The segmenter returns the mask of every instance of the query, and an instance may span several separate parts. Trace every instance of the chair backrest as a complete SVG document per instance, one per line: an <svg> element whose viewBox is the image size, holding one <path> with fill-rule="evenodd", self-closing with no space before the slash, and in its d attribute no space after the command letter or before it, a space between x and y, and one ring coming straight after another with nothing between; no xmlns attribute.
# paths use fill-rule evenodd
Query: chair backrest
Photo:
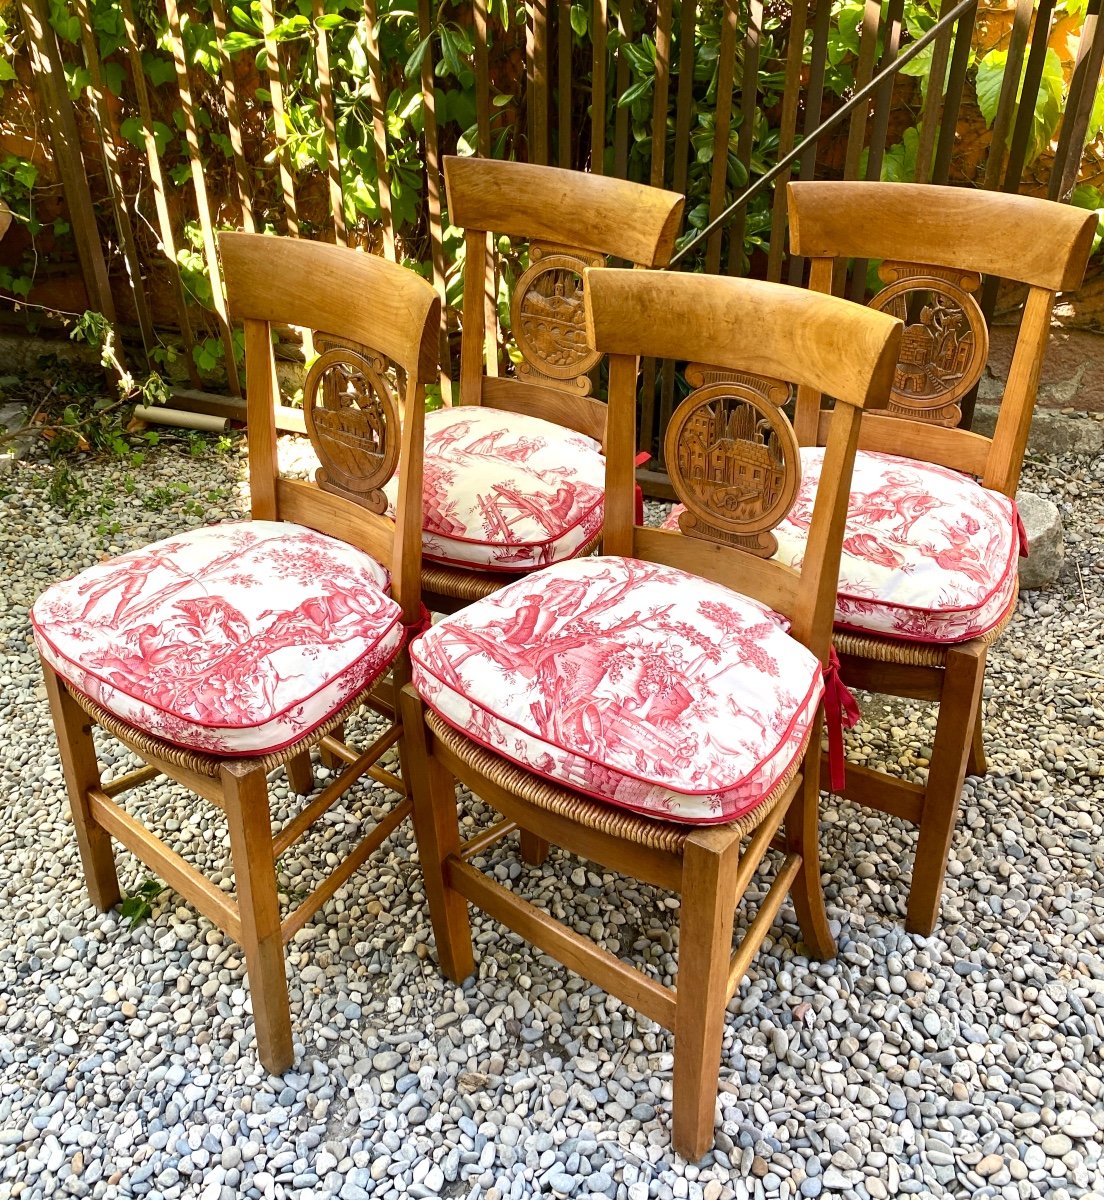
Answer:
<svg viewBox="0 0 1104 1200"><path fill-rule="evenodd" d="M760 601L790 618L792 633L826 661L828 657L847 501L862 409L887 403L902 332L901 321L830 296L758 281L711 276L606 270L587 272L587 330L590 343L611 357L604 552L665 563L712 579ZM666 462L672 485L686 509L678 533L634 525L636 381L639 356L686 361L686 378L694 387L672 416L666 435ZM787 384L836 397L804 561L800 571L771 559L777 543L771 532L792 509L800 481L800 454L794 430L781 407L790 393Z"/></svg>
<svg viewBox="0 0 1104 1200"><path fill-rule="evenodd" d="M645 268L666 265L673 252L684 203L682 195L627 181L564 169L485 159L446 157L444 165L450 222L465 230L465 252L460 404L479 404L531 414L602 440L605 432L605 406L591 397L591 372L601 359L585 342L582 277L585 269L604 266L610 256ZM510 302L511 331L522 356L514 378L497 378L499 358L493 235L527 240L530 266L516 281Z"/></svg>
<svg viewBox="0 0 1104 1200"><path fill-rule="evenodd" d="M319 242L234 232L219 237L231 315L244 323L251 504L254 519L293 521L344 540L372 555L391 570L393 595L409 622L418 618L422 514L422 452L425 384L436 380L440 302L433 288L412 272L368 254ZM276 323L313 329L319 355L306 374L303 403L307 430L321 465L313 483L279 478L274 407L279 398L271 330ZM401 483L394 521L387 517L383 487L398 468Z"/></svg>
<svg viewBox="0 0 1104 1200"><path fill-rule="evenodd" d="M788 184L791 252L810 258L810 289L829 294L845 260L882 260L878 274L887 285L869 303L907 321L888 414L863 423L862 448L887 451L938 463L979 477L984 485L1012 496L1018 485L1056 291L1076 288L1082 280L1097 222L1096 214L1041 199L955 187L888 183L809 181ZM988 355L988 331L976 294L985 275L1027 284L1027 297L993 439L957 428L962 415L959 402L981 378ZM824 436L818 398L799 394L795 425L801 445L816 444Z"/></svg>

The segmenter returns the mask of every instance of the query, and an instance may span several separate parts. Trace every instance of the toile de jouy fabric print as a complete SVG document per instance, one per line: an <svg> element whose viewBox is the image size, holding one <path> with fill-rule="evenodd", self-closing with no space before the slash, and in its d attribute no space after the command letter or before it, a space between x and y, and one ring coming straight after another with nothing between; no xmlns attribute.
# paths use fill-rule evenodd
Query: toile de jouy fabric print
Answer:
<svg viewBox="0 0 1104 1200"><path fill-rule="evenodd" d="M784 619L755 602L719 585L667 566L622 557L586 557L550 567L446 618L411 645L414 684L430 708L468 737L531 771L586 794L648 816L685 823L709 824L736 819L756 807L804 750L823 690L822 666L813 654L787 634Z"/></svg>
<svg viewBox="0 0 1104 1200"><path fill-rule="evenodd" d="M930 643L957 643L981 635L996 626L1016 601L1019 547L1018 518L1013 500L983 487L969 477L945 467L878 452L859 452L856 458L841 562L835 622L839 629ZM801 448L802 476L799 494L789 515L774 531L779 541L775 559L798 568L803 560L824 453L822 448ZM675 506L664 526L676 529L681 506Z"/></svg>
<svg viewBox="0 0 1104 1200"><path fill-rule="evenodd" d="M602 525L605 467L600 445L593 439L538 418L471 405L437 410L426 415L423 470L424 558L434 562L509 573L527 572L571 557L598 533ZM393 477L385 489L392 506L397 496L398 479Z"/></svg>
<svg viewBox="0 0 1104 1200"><path fill-rule="evenodd" d="M389 573L369 556L343 542L291 523L252 521L211 526L172 537L96 565L52 587L36 601L31 614L35 640L44 658L69 684L126 723L174 744L219 755L256 755L278 750L308 734L376 680L397 654L404 638L400 606L389 596Z"/></svg>

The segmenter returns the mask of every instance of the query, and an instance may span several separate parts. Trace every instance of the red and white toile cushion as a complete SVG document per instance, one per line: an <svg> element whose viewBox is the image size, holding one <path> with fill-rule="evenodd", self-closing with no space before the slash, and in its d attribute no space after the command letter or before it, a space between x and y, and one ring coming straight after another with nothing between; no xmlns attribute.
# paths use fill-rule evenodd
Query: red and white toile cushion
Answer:
<svg viewBox="0 0 1104 1200"><path fill-rule="evenodd" d="M841 563L835 620L838 629L930 643L958 643L980 635L996 626L1016 601L1019 520L1013 500L949 468L884 453L860 451L856 457ZM779 546L774 558L798 568L803 560L824 453L823 448L801 448L802 480L793 509L775 531ZM675 506L663 526L676 529L681 506Z"/></svg>
<svg viewBox="0 0 1104 1200"><path fill-rule="evenodd" d="M291 523L251 521L212 526L174 536L96 565L48 589L34 604L31 615L35 639L43 658L73 687L125 722L176 745L222 755L258 755L278 750L308 734L368 686L388 667L404 642L400 606L389 596L390 574L368 555L340 541Z"/></svg>
<svg viewBox="0 0 1104 1200"><path fill-rule="evenodd" d="M825 686L817 657L787 634L784 619L756 602L716 584L673 568L607 555L556 564L442 620L411 645L414 685L430 708L470 738L523 767L583 793L651 817L691 824L709 824L737 819L760 803L804 749Z"/></svg>
<svg viewBox="0 0 1104 1200"><path fill-rule="evenodd" d="M428 561L483 570L520 573L572 557L601 530L606 465L598 441L539 418L472 405L437 410L426 414L423 470L424 556ZM392 506L396 502L398 482L394 477L384 489Z"/></svg>

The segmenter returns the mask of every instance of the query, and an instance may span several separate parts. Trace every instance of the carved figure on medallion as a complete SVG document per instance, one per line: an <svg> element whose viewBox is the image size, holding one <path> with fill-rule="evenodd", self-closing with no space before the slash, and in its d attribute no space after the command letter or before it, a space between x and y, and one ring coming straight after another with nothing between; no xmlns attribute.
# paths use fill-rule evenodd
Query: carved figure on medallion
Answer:
<svg viewBox="0 0 1104 1200"><path fill-rule="evenodd" d="M386 512L387 502L381 489L397 467L400 445L399 411L385 375L388 364L381 358L347 345L335 344L321 354L309 370L304 386L304 411L306 427L321 465L315 476L320 488L350 498L378 513Z"/></svg>

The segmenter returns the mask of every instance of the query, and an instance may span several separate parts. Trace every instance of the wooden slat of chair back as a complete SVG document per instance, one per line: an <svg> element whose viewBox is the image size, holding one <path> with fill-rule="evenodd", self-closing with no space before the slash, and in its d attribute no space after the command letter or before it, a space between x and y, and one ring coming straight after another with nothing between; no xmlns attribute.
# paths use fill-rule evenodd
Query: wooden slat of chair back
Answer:
<svg viewBox="0 0 1104 1200"><path fill-rule="evenodd" d="M901 454L976 475L987 486L1013 496L1018 486L1055 293L1081 284L1097 223L1096 214L1034 198L960 188L857 182L810 181L788 184L792 253L811 257L810 289L831 293L837 264L850 258L884 260L880 273L889 286L872 301L904 315L904 307L933 281L962 328L961 349L964 356L935 387L920 378L929 361L920 342L933 341L939 331L928 331L933 313L921 310L919 323L906 329L904 352L889 415L863 421L861 448ZM992 440L956 427L962 415L957 402L979 379L988 353L988 336L981 311L972 295L986 274L1028 284L1028 292L995 434ZM823 442L826 424L818 396L800 392L794 425L802 446ZM928 393L916 400L913 390ZM910 374L920 381L913 389Z"/></svg>
<svg viewBox="0 0 1104 1200"><path fill-rule="evenodd" d="M831 297L758 281L695 275L660 275L610 269L587 272L587 326L589 343L611 356L604 551L659 561L716 580L790 617L793 634L825 659L828 655L848 492L862 409L885 403L898 355L902 325L898 319ZM637 367L641 355L709 364L716 372L690 367L687 378L704 380L681 404L672 421L667 456L672 485L688 510L679 533L635 527L633 507ZM787 516L796 495L801 470L796 437L780 406L788 393L779 379L838 397L801 571L771 560L776 544L771 530Z"/></svg>
<svg viewBox="0 0 1104 1200"><path fill-rule="evenodd" d="M788 184L791 253L814 258L828 257L890 260L942 266L982 275L993 275L1053 291L1075 289L1082 280L1096 225L1095 213L1037 198L949 186L849 181L801 181Z"/></svg>
<svg viewBox="0 0 1104 1200"><path fill-rule="evenodd" d="M425 383L436 378L436 339L441 304L432 286L399 266L340 246L230 232L220 238L231 312L244 322L251 509L254 519L290 520L353 544L390 568L393 594L409 622L417 619L420 601L422 452ZM270 328L275 322L311 327L323 352L308 371L304 389L304 410L309 434L322 465L313 483L279 478L274 410L279 394ZM383 487L398 469L401 482L395 520L387 518Z"/></svg>
<svg viewBox="0 0 1104 1200"><path fill-rule="evenodd" d="M619 179L558 168L474 158L446 157L444 166L450 222L467 230L493 231L513 237L565 246L602 255L609 255L648 267L664 266L672 256L686 198L679 194Z"/></svg>

